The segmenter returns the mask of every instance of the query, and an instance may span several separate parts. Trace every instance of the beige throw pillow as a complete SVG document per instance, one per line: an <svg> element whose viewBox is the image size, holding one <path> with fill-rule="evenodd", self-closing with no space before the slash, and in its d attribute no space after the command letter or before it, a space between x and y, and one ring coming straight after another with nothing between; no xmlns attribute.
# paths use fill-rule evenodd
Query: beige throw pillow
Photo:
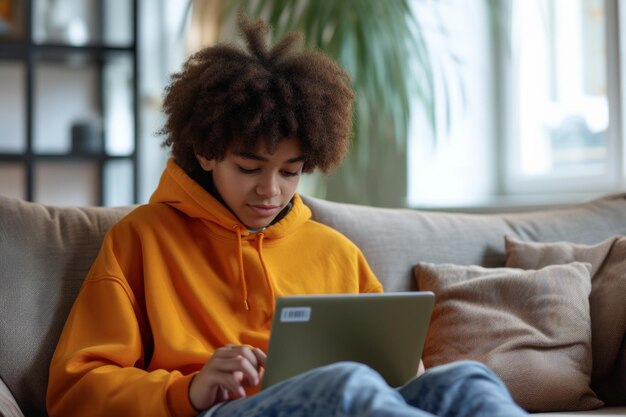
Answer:
<svg viewBox="0 0 626 417"><path fill-rule="evenodd" d="M488 268L447 264L420 263L415 266L414 271L419 290L434 291L436 300L423 358L426 368L462 359L471 359L485 363L499 375L508 387L515 401L528 411L586 410L604 405L589 387L591 368L591 335L588 298L591 288L589 264L579 263L548 267L534 271L506 268Z"/></svg>
<svg viewBox="0 0 626 417"><path fill-rule="evenodd" d="M506 235L506 266L527 269L537 269L548 265L569 263L574 261L587 262L592 265L592 288L590 296L590 309L592 341L593 367L591 377L591 386L599 397L610 405L626 405L626 237L614 237L594 245L584 245L565 242L544 243L524 242Z"/></svg>

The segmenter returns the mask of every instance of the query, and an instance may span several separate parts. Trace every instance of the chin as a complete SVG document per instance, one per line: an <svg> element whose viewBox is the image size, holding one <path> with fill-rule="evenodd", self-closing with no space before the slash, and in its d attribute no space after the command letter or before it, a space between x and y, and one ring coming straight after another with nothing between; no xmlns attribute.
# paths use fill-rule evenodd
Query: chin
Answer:
<svg viewBox="0 0 626 417"><path fill-rule="evenodd" d="M274 219L270 219L266 221L257 220L256 222L244 223L248 229L258 230L269 226L273 220Z"/></svg>

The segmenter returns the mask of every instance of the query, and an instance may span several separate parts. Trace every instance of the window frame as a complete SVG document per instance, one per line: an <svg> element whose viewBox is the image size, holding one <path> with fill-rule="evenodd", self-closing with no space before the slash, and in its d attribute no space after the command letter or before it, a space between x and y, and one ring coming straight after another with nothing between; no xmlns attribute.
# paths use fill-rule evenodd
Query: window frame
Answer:
<svg viewBox="0 0 626 417"><path fill-rule="evenodd" d="M496 167L498 173L498 194L519 197L531 195L571 195L580 194L585 196L619 191L625 184L624 166L625 154L623 122L626 116L623 101L625 96L623 83L624 73L622 58L626 56L626 4L620 5L618 0L604 0L606 21L607 75L607 96L609 107L609 125L606 135L608 157L606 172L598 175L588 175L560 177L549 175L539 175L534 177L522 176L519 172L519 123L515 83L515 69L511 60L512 36L512 0L501 0L499 11L496 39L496 62L500 95L497 99L499 116L498 136L502 139L497 151L499 156Z"/></svg>

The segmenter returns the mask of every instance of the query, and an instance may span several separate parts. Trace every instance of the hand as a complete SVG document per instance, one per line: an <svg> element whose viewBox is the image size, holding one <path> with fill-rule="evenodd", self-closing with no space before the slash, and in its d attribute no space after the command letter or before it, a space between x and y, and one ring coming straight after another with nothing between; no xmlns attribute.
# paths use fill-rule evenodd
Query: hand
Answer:
<svg viewBox="0 0 626 417"><path fill-rule="evenodd" d="M257 386L261 380L260 368L264 366L266 358L266 354L258 348L250 348L246 346L234 345L227 345L216 350L213 355L191 382L189 389L189 396L192 406L199 410L203 410L227 399L245 397L245 386Z"/></svg>

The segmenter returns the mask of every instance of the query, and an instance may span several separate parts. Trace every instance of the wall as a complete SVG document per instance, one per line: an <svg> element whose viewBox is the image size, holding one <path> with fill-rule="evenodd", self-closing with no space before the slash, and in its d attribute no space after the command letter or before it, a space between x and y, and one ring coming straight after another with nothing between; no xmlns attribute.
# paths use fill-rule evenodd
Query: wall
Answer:
<svg viewBox="0 0 626 417"><path fill-rule="evenodd" d="M164 89L168 83L171 73L180 69L187 52L184 35L181 31L181 27L185 22L185 8L186 2L182 1L155 0L142 0L142 12L139 59L141 64L140 85L140 97L141 103L140 118L139 165L141 181L139 185L139 199L141 203L147 202L157 186L168 157L168 151L160 146L164 138L156 134L162 126L164 120L160 109L162 96Z"/></svg>
<svg viewBox="0 0 626 417"><path fill-rule="evenodd" d="M408 155L408 206L420 207L461 206L479 204L495 193L497 185L495 178L496 126L495 98L496 90L493 49L491 45L490 20L487 1L465 0L451 0L444 2L413 2L434 49L440 51L450 50L458 59L459 64L456 68L450 59L441 61L441 69L446 72L451 101L451 122L448 129L445 119L439 118L439 134L436 138L430 131L423 114L416 112L412 125L411 140ZM448 32L447 36L437 29L437 21L443 22ZM439 18L427 11L432 6L439 10ZM444 86L440 77L437 81L440 92L444 93ZM445 54L439 53L443 59Z"/></svg>

